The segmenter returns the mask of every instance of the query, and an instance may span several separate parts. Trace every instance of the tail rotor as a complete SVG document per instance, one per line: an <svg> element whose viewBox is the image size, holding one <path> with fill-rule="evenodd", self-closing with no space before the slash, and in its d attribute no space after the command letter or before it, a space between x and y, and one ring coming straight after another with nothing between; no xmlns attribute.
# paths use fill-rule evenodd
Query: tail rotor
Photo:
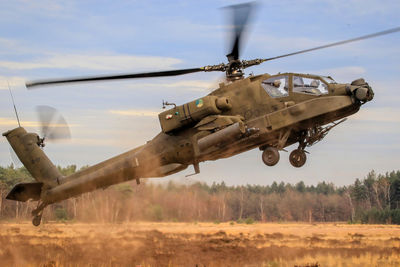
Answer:
<svg viewBox="0 0 400 267"><path fill-rule="evenodd" d="M45 144L44 141L47 140L54 142L61 140L70 139L71 137L69 126L63 116L54 108L49 106L42 105L36 107L36 112L37 110L38 117L40 124L40 132L41 136L39 145L44 148Z"/></svg>

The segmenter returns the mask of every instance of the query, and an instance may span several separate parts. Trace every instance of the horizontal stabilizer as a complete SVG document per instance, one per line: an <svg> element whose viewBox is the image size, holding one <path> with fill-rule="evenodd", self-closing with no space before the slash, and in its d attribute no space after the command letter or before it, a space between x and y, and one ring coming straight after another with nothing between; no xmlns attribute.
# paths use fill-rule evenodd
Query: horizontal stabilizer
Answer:
<svg viewBox="0 0 400 267"><path fill-rule="evenodd" d="M25 202L30 199L35 200L37 200L36 201L40 199L41 191L43 184L44 183L37 182L35 183L20 183L14 186L7 196L6 199Z"/></svg>

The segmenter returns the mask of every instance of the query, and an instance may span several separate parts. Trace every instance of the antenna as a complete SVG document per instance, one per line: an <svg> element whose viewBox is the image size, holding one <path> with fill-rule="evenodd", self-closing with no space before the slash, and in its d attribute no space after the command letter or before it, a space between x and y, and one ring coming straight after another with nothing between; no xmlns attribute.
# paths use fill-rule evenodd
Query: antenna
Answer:
<svg viewBox="0 0 400 267"><path fill-rule="evenodd" d="M14 98L12 92L8 81L7 80L8 87L12 101L14 109L18 123L19 127L21 127L19 118L15 104Z"/></svg>

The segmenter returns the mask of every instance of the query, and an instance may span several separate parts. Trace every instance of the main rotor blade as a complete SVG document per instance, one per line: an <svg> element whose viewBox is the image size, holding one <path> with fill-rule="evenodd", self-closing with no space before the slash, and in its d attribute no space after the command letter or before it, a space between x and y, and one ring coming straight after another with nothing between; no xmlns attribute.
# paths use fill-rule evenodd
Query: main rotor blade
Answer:
<svg viewBox="0 0 400 267"><path fill-rule="evenodd" d="M324 45L308 49L302 50L295 52L278 56L269 58L263 59L264 62L281 58L295 55L309 52L321 49L327 48L344 44L348 43L362 40L376 37L388 34L394 33L400 31L400 27L395 27L397 28L394 28L379 32L362 36L355 38L350 39L329 44Z"/></svg>
<svg viewBox="0 0 400 267"><path fill-rule="evenodd" d="M232 46L232 50L227 56L229 61L234 60L238 60L240 56L240 46L241 42L242 34L247 25L249 20L250 14L254 6L253 1L248 3L241 4L229 6L227 8L231 9L232 13L233 35Z"/></svg>
<svg viewBox="0 0 400 267"><path fill-rule="evenodd" d="M79 77L63 79L57 79L41 80L29 82L26 82L26 87L31 90L33 87L40 86L56 84L73 83L81 82L100 81L110 80L125 79L144 78L159 77L174 76L192 73L203 71L205 71L205 67L201 68L196 68L175 70L154 72L143 73L129 74L113 75L99 76Z"/></svg>

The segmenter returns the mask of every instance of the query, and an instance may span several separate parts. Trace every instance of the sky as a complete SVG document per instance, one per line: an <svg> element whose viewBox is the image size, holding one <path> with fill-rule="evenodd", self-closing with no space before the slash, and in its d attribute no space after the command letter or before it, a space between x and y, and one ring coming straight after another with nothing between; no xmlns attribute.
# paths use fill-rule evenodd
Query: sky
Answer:
<svg viewBox="0 0 400 267"><path fill-rule="evenodd" d="M144 79L45 87L28 91L24 85L25 81L48 78L104 74L128 73L198 67L226 62L225 56L230 48L227 12L223 7L242 2L217 0L209 1L129 1L125 0L105 1L0 0L0 131L4 132L17 126L7 84L12 88L22 125L29 131L39 131L35 109L36 105L49 105L58 109L68 122L71 129L72 140L46 144L45 152L54 163L64 166L74 164L80 166L94 164L143 144L161 131L157 115L161 110L162 100L182 104L203 96L216 89L223 73L199 73L176 77ZM245 70L247 74L288 72L311 73L332 76L337 82L348 83L362 76L374 88L375 98L344 123L332 130L324 140L309 149L308 160L304 167L297 169L290 165L287 152L281 152L281 160L275 167L268 167L262 163L261 152L257 149L226 159L200 164L201 174L188 177L194 171L191 166L182 172L159 180L186 183L201 181L209 183L223 181L229 185L256 184L268 185L274 181L296 183L302 180L308 185L324 181L346 186L363 177L371 170L381 173L399 169L400 155L400 32L386 36L272 61ZM266 58L368 34L400 26L400 1L350 0L317 0L283 1L259 1L241 52L241 59ZM0 140L0 166L6 166L12 162L7 141L3 136ZM289 152L296 147L288 147Z"/></svg>

